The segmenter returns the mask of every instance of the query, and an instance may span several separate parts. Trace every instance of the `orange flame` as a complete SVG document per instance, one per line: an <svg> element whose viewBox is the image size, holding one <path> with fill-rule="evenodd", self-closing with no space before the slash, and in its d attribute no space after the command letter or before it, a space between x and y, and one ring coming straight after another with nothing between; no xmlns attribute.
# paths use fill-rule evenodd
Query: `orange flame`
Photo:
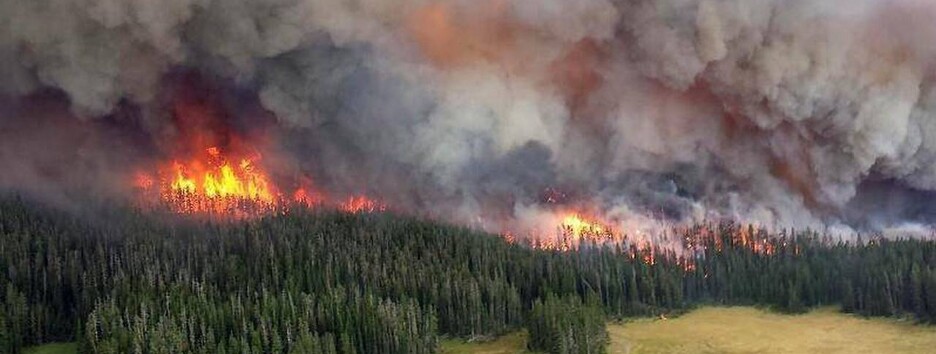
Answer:
<svg viewBox="0 0 936 354"><path fill-rule="evenodd" d="M532 235L534 240L532 246L543 249L562 250L570 250L576 248L584 241L601 243L608 241L623 240L622 235L616 232L607 224L593 217L589 217L579 212L569 212L564 214L558 219L557 224L550 227L558 231L557 237L552 237L542 234L536 235Z"/></svg>
<svg viewBox="0 0 936 354"><path fill-rule="evenodd" d="M597 222L592 220L586 219L577 214L571 214L564 217L560 225L563 230L568 232L569 236L573 237L576 239L581 239L585 237L604 234L608 228Z"/></svg>
<svg viewBox="0 0 936 354"><path fill-rule="evenodd" d="M228 158L219 147L211 147L204 150L204 154L191 159L187 163L177 159L167 163L160 170L158 181L149 175L140 173L135 176L134 185L144 191L157 191L159 201L170 211L182 214L204 214L224 216L245 217L261 216L273 212L285 212L292 206L300 205L309 208L315 208L321 206L330 206L349 213L364 213L381 212L387 210L386 204L362 195L355 195L342 202L331 201L326 195L313 188L310 181L304 180L299 187L290 194L282 194L268 176L258 167L259 155L233 158Z"/></svg>
<svg viewBox="0 0 936 354"><path fill-rule="evenodd" d="M386 205L371 199L365 196L353 196L340 205L340 209L350 213L371 212L386 211Z"/></svg>
<svg viewBox="0 0 936 354"><path fill-rule="evenodd" d="M229 125L225 118L226 112L222 104L213 97L211 87L204 87L196 76L180 81L171 111L174 127L168 141L157 141L172 158L153 166L147 166L147 172L134 175L132 183L142 194L141 207L161 209L180 214L195 214L238 218L260 216L276 212L285 212L296 206L315 208L322 206L332 207L350 212L372 212L386 210L384 204L364 196L355 196L344 202L318 190L307 176L301 175L288 182L283 174L272 175L263 170L260 152L268 137L262 127L240 131Z"/></svg>
<svg viewBox="0 0 936 354"><path fill-rule="evenodd" d="M311 208L323 203L325 198L319 193L305 188L298 188L293 194L293 202L306 207Z"/></svg>
<svg viewBox="0 0 936 354"><path fill-rule="evenodd" d="M176 160L169 162L160 171L158 186L152 177L140 173L136 178L136 185L143 190L150 190L156 186L161 200L171 211L184 214L207 213L234 214L254 214L260 211L271 210L276 206L278 194L266 174L256 168L255 162L259 160L259 156L245 157L229 160L217 146L205 149L205 155L198 156L187 162Z"/></svg>

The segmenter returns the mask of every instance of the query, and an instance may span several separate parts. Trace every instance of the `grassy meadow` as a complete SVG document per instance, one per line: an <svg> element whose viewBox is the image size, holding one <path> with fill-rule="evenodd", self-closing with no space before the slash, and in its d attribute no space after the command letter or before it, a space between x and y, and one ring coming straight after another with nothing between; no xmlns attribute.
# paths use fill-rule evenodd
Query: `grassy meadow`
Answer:
<svg viewBox="0 0 936 354"><path fill-rule="evenodd" d="M749 307L705 307L676 318L666 320L644 319L618 324L609 324L608 329L611 340L609 353L807 353L932 353L936 347L936 327L919 325L892 319L867 319L837 312L834 308L819 309L803 315L785 315ZM525 334L514 333L486 343L466 343L459 341L443 341L441 352L449 354L472 353L498 354L505 353L525 353Z"/></svg>
<svg viewBox="0 0 936 354"><path fill-rule="evenodd" d="M24 350L24 354L70 354L77 353L77 343L52 343L44 345L28 348Z"/></svg>

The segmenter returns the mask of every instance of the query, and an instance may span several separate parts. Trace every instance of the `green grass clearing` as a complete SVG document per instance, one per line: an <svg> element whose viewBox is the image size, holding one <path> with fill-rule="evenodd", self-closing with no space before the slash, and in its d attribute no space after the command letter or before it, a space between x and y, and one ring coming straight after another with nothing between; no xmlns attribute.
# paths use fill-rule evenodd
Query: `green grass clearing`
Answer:
<svg viewBox="0 0 936 354"><path fill-rule="evenodd" d="M916 325L912 323L890 319L868 319L841 313L831 307L800 315L784 315L749 307L705 307L670 320L643 319L621 324L609 324L608 329L611 340L608 352L641 354L660 353L864 353L933 353L936 346L936 327ZM456 341L443 341L442 353L452 354L469 353L481 353L492 354L525 352L525 333L515 333L487 343L467 343Z"/></svg>
<svg viewBox="0 0 936 354"><path fill-rule="evenodd" d="M25 354L72 354L77 353L77 344L73 342L67 343L53 343L27 348L22 352Z"/></svg>

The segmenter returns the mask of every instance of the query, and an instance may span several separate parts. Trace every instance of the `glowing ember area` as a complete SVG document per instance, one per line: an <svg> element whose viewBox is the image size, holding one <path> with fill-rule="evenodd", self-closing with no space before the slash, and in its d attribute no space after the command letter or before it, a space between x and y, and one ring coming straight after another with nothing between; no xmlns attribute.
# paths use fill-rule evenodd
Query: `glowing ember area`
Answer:
<svg viewBox="0 0 936 354"><path fill-rule="evenodd" d="M746 248L754 255L766 257L781 253L800 254L800 249L788 241L785 230L772 235L768 230L755 225L730 222L701 223L690 227L662 226L655 231L648 232L641 228L628 228L628 221L605 222L607 219L578 212L556 212L552 219L553 225L549 220L538 230L556 229L555 234L534 231L527 236L518 238L514 232L507 231L502 235L509 243L521 242L537 249L560 251L573 251L587 245L608 246L625 250L633 260L649 265L654 265L663 260L668 260L680 265L683 270L690 272L696 269L695 260L723 252L727 248Z"/></svg>
<svg viewBox="0 0 936 354"><path fill-rule="evenodd" d="M293 194L292 201L297 204L307 207L313 207L320 204L324 201L324 197L320 194L316 192L309 190L305 188L298 188Z"/></svg>
<svg viewBox="0 0 936 354"><path fill-rule="evenodd" d="M551 229L556 230L554 235L546 234L537 234L533 235L534 239L531 244L534 247L543 249L570 250L578 247L581 243L586 242L600 243L618 241L623 241L623 236L612 229L608 224L598 221L597 218L589 217L580 213L573 212L561 214L555 225L548 225L542 229Z"/></svg>
<svg viewBox="0 0 936 354"><path fill-rule="evenodd" d="M341 210L352 213L386 211L386 205L366 197L367 196L354 196L339 205Z"/></svg>

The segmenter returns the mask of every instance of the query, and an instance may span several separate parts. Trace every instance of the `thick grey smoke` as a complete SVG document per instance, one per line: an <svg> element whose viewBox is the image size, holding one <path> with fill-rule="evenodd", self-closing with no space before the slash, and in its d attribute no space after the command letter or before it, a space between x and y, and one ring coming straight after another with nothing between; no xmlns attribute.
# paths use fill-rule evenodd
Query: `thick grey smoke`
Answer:
<svg viewBox="0 0 936 354"><path fill-rule="evenodd" d="M587 209L632 228L660 219L681 222L728 218L779 226L883 230L933 222L936 213L877 208L875 195L893 195L889 205L924 204L936 189L936 4L925 0L544 0L538 1L470 0L0 0L0 93L8 98L3 105L51 88L67 94L70 114L85 122L112 116L116 110L138 107L140 124L152 137L167 134L165 101L161 99L168 76L181 70L198 72L232 91L247 92L280 123L272 163L308 176L331 190L367 190L403 208L498 230L508 223L534 227L564 209ZM0 141L2 162L24 164L36 160L31 152L10 153L17 146ZM8 127L27 120L31 111L7 109L0 118ZM23 187L29 180L8 169L0 174L0 185Z"/></svg>

